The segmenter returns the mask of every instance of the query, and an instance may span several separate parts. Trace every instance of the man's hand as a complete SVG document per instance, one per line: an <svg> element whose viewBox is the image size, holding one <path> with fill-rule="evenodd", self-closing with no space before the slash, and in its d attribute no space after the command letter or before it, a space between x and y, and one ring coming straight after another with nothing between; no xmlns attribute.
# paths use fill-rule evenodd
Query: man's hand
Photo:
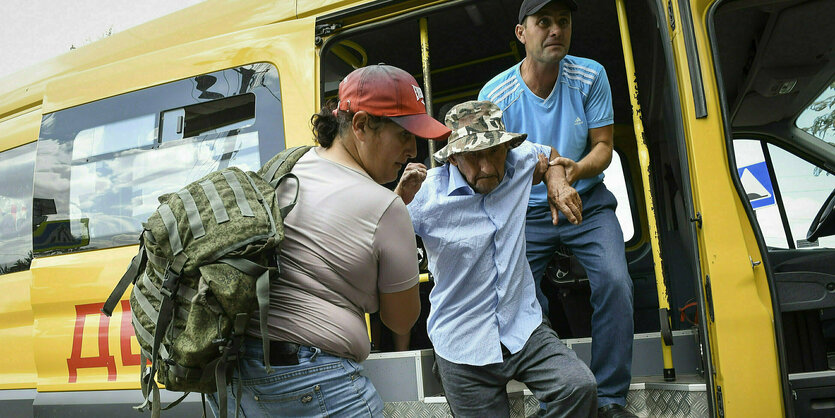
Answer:
<svg viewBox="0 0 835 418"><path fill-rule="evenodd" d="M400 196L404 203L408 205L414 198L414 197L419 190L423 181L425 180L427 174L427 170L426 166L420 163L408 163L400 180L394 191L394 192Z"/></svg>
<svg viewBox="0 0 835 418"><path fill-rule="evenodd" d="M575 161L569 158L563 157L558 157L551 161L551 165L559 165L564 167L566 180L569 185L574 183L575 181L579 179L580 171L580 165Z"/></svg>
<svg viewBox="0 0 835 418"><path fill-rule="evenodd" d="M554 225L558 225L558 215L561 211L567 219L573 224L578 224L582 222L582 202L579 195L573 187L572 188L566 178L564 167L556 162L563 157L559 157L549 162L551 168L545 173L545 178L547 193L552 219Z"/></svg>

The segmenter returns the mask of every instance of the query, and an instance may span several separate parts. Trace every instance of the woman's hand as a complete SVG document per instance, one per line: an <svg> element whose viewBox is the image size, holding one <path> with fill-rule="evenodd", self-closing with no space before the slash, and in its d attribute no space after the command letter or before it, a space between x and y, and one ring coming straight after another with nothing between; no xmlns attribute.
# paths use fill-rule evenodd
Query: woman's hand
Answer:
<svg viewBox="0 0 835 418"><path fill-rule="evenodd" d="M404 203L408 205L413 199L420 188L427 175L427 170L426 166L420 163L408 163L400 180L394 191L394 192L400 196Z"/></svg>

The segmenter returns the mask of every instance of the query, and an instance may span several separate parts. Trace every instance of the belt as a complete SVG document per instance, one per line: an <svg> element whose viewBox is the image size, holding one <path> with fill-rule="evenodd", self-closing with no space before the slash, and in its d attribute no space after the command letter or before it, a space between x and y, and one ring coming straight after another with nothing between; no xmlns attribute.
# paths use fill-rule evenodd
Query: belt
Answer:
<svg viewBox="0 0 835 418"><path fill-rule="evenodd" d="M280 341L269 341L270 349L270 364L276 366L282 366L295 365L299 364L298 357L298 353L301 345L295 343Z"/></svg>

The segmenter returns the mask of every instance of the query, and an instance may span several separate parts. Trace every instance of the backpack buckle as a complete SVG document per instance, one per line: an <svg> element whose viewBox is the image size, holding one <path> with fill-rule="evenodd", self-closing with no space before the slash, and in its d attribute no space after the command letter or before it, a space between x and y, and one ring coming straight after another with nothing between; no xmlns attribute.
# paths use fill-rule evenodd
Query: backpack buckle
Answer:
<svg viewBox="0 0 835 418"><path fill-rule="evenodd" d="M179 285L179 274L175 273L170 267L166 269L166 273L161 287L160 289L160 293L169 298L171 298L177 293Z"/></svg>

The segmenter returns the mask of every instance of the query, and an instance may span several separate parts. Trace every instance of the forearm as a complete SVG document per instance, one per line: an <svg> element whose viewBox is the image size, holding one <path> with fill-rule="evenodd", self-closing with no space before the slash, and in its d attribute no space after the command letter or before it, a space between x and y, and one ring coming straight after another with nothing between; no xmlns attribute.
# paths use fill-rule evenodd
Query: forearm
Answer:
<svg viewBox="0 0 835 418"><path fill-rule="evenodd" d="M593 147L589 153L577 163L577 168L571 181L572 182L585 178L595 177L604 171L610 165L613 151L611 144L603 142L598 142Z"/></svg>
<svg viewBox="0 0 835 418"><path fill-rule="evenodd" d="M603 172L609 165L612 159L613 147L613 125L589 129L588 133L590 146L590 152L577 163L575 168L569 172L569 181L572 183L580 179L594 177Z"/></svg>
<svg viewBox="0 0 835 418"><path fill-rule="evenodd" d="M565 167L559 164L551 165L550 164L544 174L543 180L545 181L547 187L552 187L560 186L564 183L567 183L567 179ZM555 148L551 147L551 151L549 159L552 162L561 156Z"/></svg>
<svg viewBox="0 0 835 418"><path fill-rule="evenodd" d="M548 170L545 172L543 180L548 188L557 188L563 185L568 185L569 183L567 179L566 172L564 167L560 165L552 165L554 166L549 166Z"/></svg>

